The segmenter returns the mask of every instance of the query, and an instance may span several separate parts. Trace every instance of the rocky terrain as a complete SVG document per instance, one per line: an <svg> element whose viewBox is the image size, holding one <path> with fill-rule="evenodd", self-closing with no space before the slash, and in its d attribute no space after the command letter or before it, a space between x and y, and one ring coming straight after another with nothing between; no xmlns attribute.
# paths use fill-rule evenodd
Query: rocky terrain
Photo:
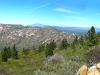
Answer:
<svg viewBox="0 0 100 75"><path fill-rule="evenodd" d="M75 36L74 32L73 34L69 34L69 33L63 31L59 31L54 28L50 27L43 28L37 27L25 26L21 25L7 24L0 24L0 47L2 50L2 47L7 46L13 46L11 45L16 44L18 48L28 47L32 47L34 45L38 45L43 43L47 43L53 40L59 44L60 41L61 43L61 40L65 38L67 39L69 43L71 43L75 37Z"/></svg>
<svg viewBox="0 0 100 75"><path fill-rule="evenodd" d="M77 75L100 75L100 63L96 64L95 65L90 67L91 68L87 68L87 66L85 65L82 66L77 73Z"/></svg>

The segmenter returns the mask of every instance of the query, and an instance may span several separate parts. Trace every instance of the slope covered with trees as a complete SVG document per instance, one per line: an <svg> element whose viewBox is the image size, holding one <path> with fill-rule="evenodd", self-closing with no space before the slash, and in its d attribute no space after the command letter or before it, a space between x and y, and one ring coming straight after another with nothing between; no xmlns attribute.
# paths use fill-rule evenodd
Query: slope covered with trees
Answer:
<svg viewBox="0 0 100 75"><path fill-rule="evenodd" d="M2 50L0 58L0 68L1 72L2 70L6 72L7 74L12 75L76 75L77 70L84 64L87 64L89 66L94 64L100 62L100 43L100 34L95 32L95 28L92 26L85 36L81 36L81 37L76 36L72 43L68 43L68 41L67 39L63 39L58 46L55 41L56 40L54 40L49 43L44 44L40 44L37 46L33 46L33 49L31 50L24 48L22 49L24 50L18 50L18 49L15 44L14 44L12 48L8 47L6 47Z"/></svg>

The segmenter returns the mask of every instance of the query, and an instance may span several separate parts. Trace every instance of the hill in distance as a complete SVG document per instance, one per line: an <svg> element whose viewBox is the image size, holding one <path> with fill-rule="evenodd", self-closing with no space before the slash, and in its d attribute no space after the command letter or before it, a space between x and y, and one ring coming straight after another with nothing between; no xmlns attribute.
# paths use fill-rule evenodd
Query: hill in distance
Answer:
<svg viewBox="0 0 100 75"><path fill-rule="evenodd" d="M90 28L91 27L70 27L64 26L66 27L60 26L52 26L50 25L52 27L58 30L63 31L70 33L75 33L76 35L83 36L87 33ZM28 25L30 26L34 26L32 27L37 26L43 28L45 28L49 25L44 25L39 23L35 23L37 24ZM100 28L95 27L96 32L100 32Z"/></svg>
<svg viewBox="0 0 100 75"><path fill-rule="evenodd" d="M0 46L1 46L0 48L7 46L13 46L15 43L17 47L18 45L18 48L22 48L24 47L29 48L33 46L36 46L40 44L52 42L50 41L55 40L55 42L59 44L59 41L60 43L62 39L67 39L69 43L71 43L75 37L76 35L73 33L71 33L71 34L64 31L60 31L52 27L41 28L36 26L35 27L29 26L18 25L10 24L0 24Z"/></svg>

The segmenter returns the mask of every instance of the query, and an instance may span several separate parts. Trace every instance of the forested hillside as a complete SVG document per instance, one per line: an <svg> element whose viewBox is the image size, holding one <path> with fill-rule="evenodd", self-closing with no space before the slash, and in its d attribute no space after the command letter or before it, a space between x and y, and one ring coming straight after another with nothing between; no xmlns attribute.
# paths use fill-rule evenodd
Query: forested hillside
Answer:
<svg viewBox="0 0 100 75"><path fill-rule="evenodd" d="M24 46L22 50L19 50L15 43L12 47L8 46L5 46L1 52L0 55L0 74L11 75L76 75L76 73L81 66L85 64L86 65L90 66L96 63L100 62L100 32L96 33L95 30L94 26L92 26L88 31L86 35L81 37L75 36L75 37L71 43L68 42L68 39L64 38L58 45L55 40L53 40L49 42L44 44L40 44L37 46L33 46L33 48L32 49L24 48Z"/></svg>

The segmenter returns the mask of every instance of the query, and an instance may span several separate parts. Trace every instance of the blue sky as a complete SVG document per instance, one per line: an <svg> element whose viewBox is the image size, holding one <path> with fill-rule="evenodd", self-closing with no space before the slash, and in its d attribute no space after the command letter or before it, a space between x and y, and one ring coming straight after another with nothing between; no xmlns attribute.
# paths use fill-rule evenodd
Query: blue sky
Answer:
<svg viewBox="0 0 100 75"><path fill-rule="evenodd" d="M92 27L90 26L100 27L100 0L0 0L0 23L2 23L6 24L4 23L8 24L6 23L13 24L19 24L28 25L32 24L39 23L46 25L50 25L63 26L70 26L87 27Z"/></svg>

